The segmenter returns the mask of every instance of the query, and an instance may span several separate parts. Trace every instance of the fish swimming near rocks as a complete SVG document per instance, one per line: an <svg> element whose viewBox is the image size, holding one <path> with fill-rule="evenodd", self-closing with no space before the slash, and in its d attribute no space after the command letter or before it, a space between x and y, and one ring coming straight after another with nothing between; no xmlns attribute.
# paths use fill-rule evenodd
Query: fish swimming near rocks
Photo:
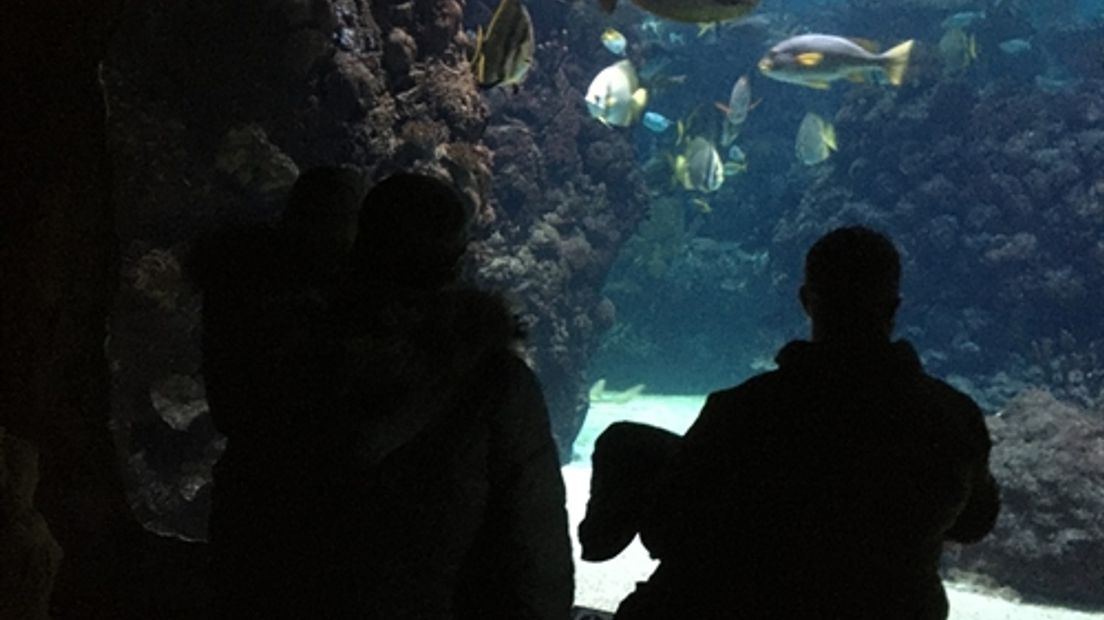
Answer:
<svg viewBox="0 0 1104 620"><path fill-rule="evenodd" d="M649 111L644 113L642 120L642 124L651 131L657 133L663 133L674 124L669 118L657 112Z"/></svg>
<svg viewBox="0 0 1104 620"><path fill-rule="evenodd" d="M759 0L632 0L634 4L645 11L670 20L689 23L705 23L723 21L740 18L748 14L759 4ZM607 13L612 13L616 7L618 0L599 0L600 7Z"/></svg>
<svg viewBox="0 0 1104 620"><path fill-rule="evenodd" d="M799 128L795 142L795 154L800 161L807 166L815 165L824 161L829 157L831 152L838 150L836 136L834 127L817 114L811 112L806 114Z"/></svg>
<svg viewBox="0 0 1104 620"><path fill-rule="evenodd" d="M720 103L714 104L724 115L721 142L722 146L727 146L733 142L739 133L739 126L746 120L748 112L752 106L749 77L745 75L737 79L731 90L727 105Z"/></svg>
<svg viewBox="0 0 1104 620"><path fill-rule="evenodd" d="M521 83L532 64L535 48L535 39L532 22L529 13L520 0L501 0L485 32L480 27L476 39L476 49L472 59L472 64L478 84L485 88L508 85L517 85Z"/></svg>
<svg viewBox="0 0 1104 620"><path fill-rule="evenodd" d="M972 35L968 35L961 29L953 28L946 31L940 40L938 46L939 52L947 72L955 72L962 71L969 67L978 57L976 38Z"/></svg>
<svg viewBox="0 0 1104 620"><path fill-rule="evenodd" d="M787 39L771 48L757 65L764 75L773 79L819 89L827 89L832 81L843 79L863 82L871 72L882 72L892 85L899 86L903 81L914 41L908 40L880 54L870 51L871 43L825 34L804 34Z"/></svg>
<svg viewBox="0 0 1104 620"><path fill-rule="evenodd" d="M600 37L602 43L605 48L612 53L619 56L624 56L626 52L627 40L623 34L614 28L606 28L603 32Z"/></svg>
<svg viewBox="0 0 1104 620"><path fill-rule="evenodd" d="M646 387L645 384L636 384L625 390L620 391L606 389L607 381L603 378L597 380L589 389L588 395L590 403L603 403L624 404L634 399L642 394Z"/></svg>
<svg viewBox="0 0 1104 620"><path fill-rule="evenodd" d="M688 141L683 152L675 157L673 164L675 180L686 190L707 193L715 192L722 186L725 177L724 166L720 156L712 142L702 137L697 137Z"/></svg>
<svg viewBox="0 0 1104 620"><path fill-rule="evenodd" d="M647 90L640 87L635 69L631 61L626 59L604 68L592 81L585 96L588 111L592 116L604 124L614 126L627 127L639 119L647 102Z"/></svg>

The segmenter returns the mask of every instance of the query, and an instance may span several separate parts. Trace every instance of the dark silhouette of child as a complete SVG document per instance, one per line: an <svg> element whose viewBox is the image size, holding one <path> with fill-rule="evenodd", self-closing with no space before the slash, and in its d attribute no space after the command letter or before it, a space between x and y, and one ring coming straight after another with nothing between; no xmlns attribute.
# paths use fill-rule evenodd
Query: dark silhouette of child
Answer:
<svg viewBox="0 0 1104 620"><path fill-rule="evenodd" d="M236 532L258 556L241 560L230 576L239 587L222 587L224 617L436 619L473 618L563 619L569 612L574 585L562 481L539 383L518 354L521 330L501 298L459 284L459 265L467 244L468 211L457 191L429 175L397 174L378 183L365 199L347 278L303 339L293 339L286 361L300 371L309 390L277 407L286 428L261 461L268 495L242 510L264 525L251 531L240 518ZM273 381L295 381L296 372L276 372Z"/></svg>
<svg viewBox="0 0 1104 620"><path fill-rule="evenodd" d="M635 524L645 545L661 563L653 574L620 604L617 620L688 618L942 620L949 610L937 569L944 541L973 542L992 530L999 507L998 490L988 468L990 441L981 411L969 397L925 373L911 344L890 340L899 299L900 257L887 237L861 226L835 230L818 241L807 254L800 300L812 323L812 340L790 342L777 354L778 369L710 395L698 419L681 440L671 435L666 443L649 436L644 457L660 481L645 497L638 490L627 499L636 506ZM594 550L594 556L608 556L625 537L619 511L592 497L601 509L588 516L590 538L607 546ZM655 434L623 424L604 440L623 451L637 433ZM595 461L595 474L616 477L620 467Z"/></svg>

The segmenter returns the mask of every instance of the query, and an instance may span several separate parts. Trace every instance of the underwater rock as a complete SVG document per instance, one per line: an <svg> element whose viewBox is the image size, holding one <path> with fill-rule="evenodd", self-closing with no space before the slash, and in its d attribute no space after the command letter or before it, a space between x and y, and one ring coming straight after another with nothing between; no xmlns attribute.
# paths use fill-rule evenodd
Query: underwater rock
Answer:
<svg viewBox="0 0 1104 620"><path fill-rule="evenodd" d="M55 577L63 556L62 550L52 535L44 518L34 506L34 494L39 481L38 464L38 451L28 442L8 433L0 426L0 617L30 620L45 620L49 618L49 605Z"/></svg>
<svg viewBox="0 0 1104 620"><path fill-rule="evenodd" d="M1002 508L994 532L975 545L947 545L946 564L960 571L979 573L1015 590L1026 600L1076 607L1104 609L1104 542L1104 494L1104 418L1058 400L1044 390L1032 390L1015 397L998 416L986 418L994 443L991 459L992 469L1001 487Z"/></svg>
<svg viewBox="0 0 1104 620"><path fill-rule="evenodd" d="M264 194L275 192L286 192L299 174L299 170L293 161L277 147L269 141L264 128L254 124L231 128L226 132L221 146L216 156L215 168L233 177L237 183L246 188Z"/></svg>

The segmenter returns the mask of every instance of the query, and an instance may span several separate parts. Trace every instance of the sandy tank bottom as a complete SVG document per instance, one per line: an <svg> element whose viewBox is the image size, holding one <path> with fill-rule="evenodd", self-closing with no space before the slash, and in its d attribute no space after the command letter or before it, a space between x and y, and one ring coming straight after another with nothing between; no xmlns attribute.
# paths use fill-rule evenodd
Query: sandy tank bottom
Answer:
<svg viewBox="0 0 1104 620"><path fill-rule="evenodd" d="M641 395L625 403L593 403L586 423L575 445L576 458L562 470L567 492L567 499L576 566L576 605L611 611L615 609L619 601L632 591L636 582L646 580L656 565L637 539L615 559L597 564L585 562L580 559L576 530L584 515L590 482L590 456L595 438L611 423L622 420L640 421L681 433L692 423L704 401L704 397ZM1104 620L1104 613L1085 613L1058 608L1029 605L975 590L969 586L947 582L946 586L951 609L950 620Z"/></svg>

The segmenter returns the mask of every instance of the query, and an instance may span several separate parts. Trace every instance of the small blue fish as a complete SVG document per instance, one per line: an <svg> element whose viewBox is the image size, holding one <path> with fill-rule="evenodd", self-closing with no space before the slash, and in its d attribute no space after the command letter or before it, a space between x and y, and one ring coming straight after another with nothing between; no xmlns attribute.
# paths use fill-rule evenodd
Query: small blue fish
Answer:
<svg viewBox="0 0 1104 620"><path fill-rule="evenodd" d="M661 133L665 131L673 124L671 120L659 113L649 111L644 114L642 120L642 124L649 130L657 133Z"/></svg>

